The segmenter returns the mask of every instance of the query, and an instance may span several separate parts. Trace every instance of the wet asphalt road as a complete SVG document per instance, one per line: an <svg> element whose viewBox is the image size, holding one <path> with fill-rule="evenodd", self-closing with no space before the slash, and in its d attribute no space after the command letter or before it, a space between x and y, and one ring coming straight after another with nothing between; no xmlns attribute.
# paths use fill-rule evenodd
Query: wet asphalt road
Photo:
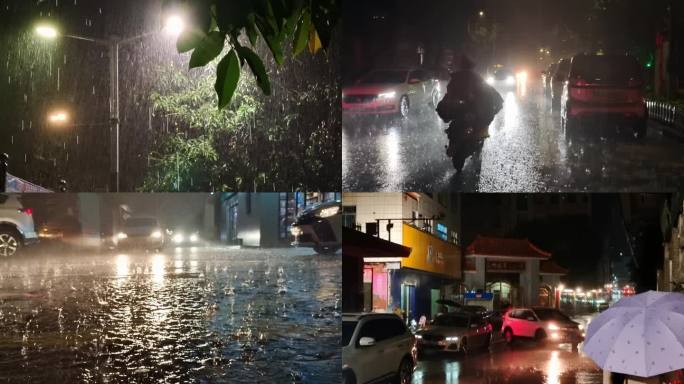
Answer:
<svg viewBox="0 0 684 384"><path fill-rule="evenodd" d="M538 384L590 384L594 383L599 384L603 383L603 373L591 360L580 352L572 352L570 346L562 345L558 347L541 347L534 344L521 342L510 348L502 343L493 344L490 351L474 351L466 357L459 355L450 356L430 355L420 360L413 377L413 384L422 384L435 383L446 384L481 383L494 384L515 383Z"/></svg>
<svg viewBox="0 0 684 384"><path fill-rule="evenodd" d="M466 357L461 354L439 354L433 353L421 356L413 376L413 384L462 384L466 383L511 384L523 383L528 384L603 384L603 371L581 352L582 343L579 347L579 352L573 352L569 344L554 345L539 345L532 341L518 340L510 346L506 345L499 333L494 335L492 344L488 350L471 351ZM582 324L586 328L596 313L573 316L573 320Z"/></svg>
<svg viewBox="0 0 684 384"><path fill-rule="evenodd" d="M587 133L577 142L568 141L561 132L559 113L551 110L551 102L538 91L532 85L527 92L501 92L506 104L489 127L490 137L486 140L481 155L466 161L463 174L457 177L445 150L446 141L445 126L431 108L415 109L406 121L383 118L351 118L345 115L343 133L343 191L428 191L445 190L471 192L491 192L656 191L671 190L684 184L684 141L665 134L657 123L650 122L647 137L641 141L634 140L628 132L617 133L618 127L605 125L603 133L595 133L601 124L582 126Z"/></svg>
<svg viewBox="0 0 684 384"><path fill-rule="evenodd" d="M155 382L308 383L337 382L341 380L340 328L341 256L319 256L306 249L243 250L224 247L203 247L198 249L178 249L155 253L121 253L111 252L51 254L42 250L0 262L0 382Z"/></svg>

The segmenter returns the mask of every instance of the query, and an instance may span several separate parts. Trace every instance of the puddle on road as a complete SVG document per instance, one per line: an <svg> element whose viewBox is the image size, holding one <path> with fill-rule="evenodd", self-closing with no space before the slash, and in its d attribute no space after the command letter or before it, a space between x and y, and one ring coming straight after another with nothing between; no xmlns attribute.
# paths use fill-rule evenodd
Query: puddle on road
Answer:
<svg viewBox="0 0 684 384"><path fill-rule="evenodd" d="M65 381L92 382L163 382L224 381L234 383L279 382L340 382L341 357L339 352L341 265L339 255L330 257L280 255L276 252L243 251L194 255L188 253L157 255L136 255L76 256L77 262L64 258L54 261L7 261L0 270L0 371L8 381L54 382Z"/></svg>

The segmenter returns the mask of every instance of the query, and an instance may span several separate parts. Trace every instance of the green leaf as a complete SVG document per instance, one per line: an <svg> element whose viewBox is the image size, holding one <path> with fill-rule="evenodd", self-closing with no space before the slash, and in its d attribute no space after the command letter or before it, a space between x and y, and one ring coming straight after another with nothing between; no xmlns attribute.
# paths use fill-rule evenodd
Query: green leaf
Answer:
<svg viewBox="0 0 684 384"><path fill-rule="evenodd" d="M309 37L309 30L311 26L311 21L310 14L307 12L305 10L297 26L293 48L293 53L295 56L302 52L306 48Z"/></svg>
<svg viewBox="0 0 684 384"><path fill-rule="evenodd" d="M271 86L269 78L264 65L262 61L256 53L249 48L245 47L238 47L238 53L241 59L245 60L250 68L256 79L258 85L264 93L264 94L269 95L271 94Z"/></svg>
<svg viewBox="0 0 684 384"><path fill-rule="evenodd" d="M219 63L217 67L217 78L215 87L219 100L218 107L221 109L225 108L230 102L236 89L240 75L240 66L238 57L235 51L231 49L223 58Z"/></svg>
<svg viewBox="0 0 684 384"><path fill-rule="evenodd" d="M202 40L206 35L202 33L198 33L195 29L188 29L181 33L176 42L176 48L179 53L185 53L190 51L196 48L200 44Z"/></svg>
<svg viewBox="0 0 684 384"><path fill-rule="evenodd" d="M217 30L208 34L193 51L190 61L190 68L194 68L204 66L210 62L220 54L224 47L225 35Z"/></svg>

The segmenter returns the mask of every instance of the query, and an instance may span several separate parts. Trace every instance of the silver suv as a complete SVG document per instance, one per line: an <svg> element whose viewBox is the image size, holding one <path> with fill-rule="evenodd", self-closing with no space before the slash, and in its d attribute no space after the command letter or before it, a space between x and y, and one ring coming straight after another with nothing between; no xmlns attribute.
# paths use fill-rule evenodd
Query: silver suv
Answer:
<svg viewBox="0 0 684 384"><path fill-rule="evenodd" d="M11 194L0 194L0 258L6 258L14 255L24 246L34 243L38 241L38 236L35 231L32 208L24 208L21 202L19 196Z"/></svg>
<svg viewBox="0 0 684 384"><path fill-rule="evenodd" d="M392 379L401 384L407 384L411 383L416 360L416 352L415 339L400 317L393 314L373 313L351 313L343 315L342 353L343 371L343 383L350 384L376 382Z"/></svg>

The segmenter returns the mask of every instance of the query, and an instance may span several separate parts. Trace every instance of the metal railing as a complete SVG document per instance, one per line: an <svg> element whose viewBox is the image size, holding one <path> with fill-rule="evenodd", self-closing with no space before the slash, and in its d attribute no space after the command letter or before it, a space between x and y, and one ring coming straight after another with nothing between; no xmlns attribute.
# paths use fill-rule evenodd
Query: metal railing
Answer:
<svg viewBox="0 0 684 384"><path fill-rule="evenodd" d="M646 103L648 111L649 119L654 120L672 128L684 135L684 108L678 107L670 103L661 101L651 100L647 100Z"/></svg>

